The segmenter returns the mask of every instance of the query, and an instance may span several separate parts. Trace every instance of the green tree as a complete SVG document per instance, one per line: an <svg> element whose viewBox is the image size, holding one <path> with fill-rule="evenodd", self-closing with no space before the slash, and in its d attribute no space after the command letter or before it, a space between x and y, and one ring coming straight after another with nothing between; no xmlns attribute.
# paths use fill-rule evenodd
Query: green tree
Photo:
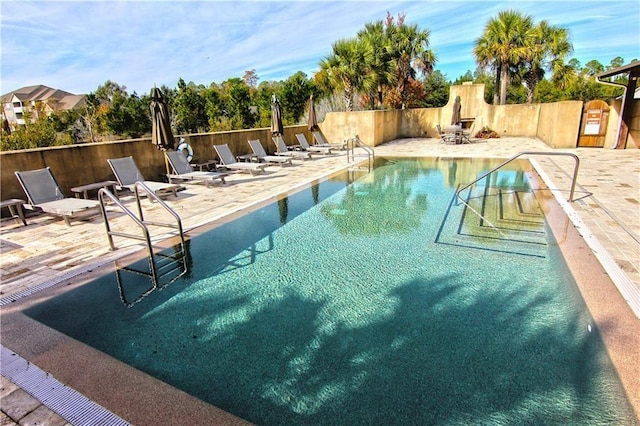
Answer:
<svg viewBox="0 0 640 426"><path fill-rule="evenodd" d="M367 64L371 62L370 58L373 54L372 47L361 40L357 39L342 39L332 44L332 53L325 58L320 63L320 67L323 72L323 85L328 84L334 90L339 90L343 92L344 103L346 111L353 111L353 105L354 95L362 90L364 83L364 79L367 72Z"/></svg>
<svg viewBox="0 0 640 426"><path fill-rule="evenodd" d="M622 57L618 56L617 56L610 61L610 66L606 67L609 69L620 67L624 65L624 60Z"/></svg>
<svg viewBox="0 0 640 426"><path fill-rule="evenodd" d="M173 113L175 117L175 125L177 133L196 133L208 130L209 126L209 120L206 111L206 101L202 94L204 87L191 82L187 84L181 77L177 83L177 88L173 102Z"/></svg>
<svg viewBox="0 0 640 426"><path fill-rule="evenodd" d="M283 124L288 125L298 124L305 113L305 109L307 105L310 95L314 93L313 82L307 78L306 74L301 71L298 71L283 82L278 93L278 98L282 106Z"/></svg>
<svg viewBox="0 0 640 426"><path fill-rule="evenodd" d="M109 80L104 84L98 87L95 92L88 95L87 100L87 108L83 116L85 123L91 130L93 140L93 132L96 128L101 134L108 133L118 136L129 137L138 137L150 131L151 127L150 117L148 111L148 97L144 101L135 92L131 95L127 94L126 87Z"/></svg>
<svg viewBox="0 0 640 426"><path fill-rule="evenodd" d="M271 122L271 104L273 95L279 96L281 89L282 83L273 81L265 81L260 83L252 100L252 105L257 107L256 116L256 127L269 127Z"/></svg>
<svg viewBox="0 0 640 426"><path fill-rule="evenodd" d="M365 28L359 31L357 36L368 48L373 54L365 58L368 62L365 64L367 73L363 83L363 87L368 93L367 97L372 110L375 102L378 108L382 108L384 87L389 86L393 77L393 64L390 50L389 39L384 22L381 20L371 23L365 24Z"/></svg>
<svg viewBox="0 0 640 426"><path fill-rule="evenodd" d="M201 95L204 100L205 104L204 108L209 131L218 131L223 130L223 122L226 120L223 113L224 107L220 88L214 82L210 86L202 90Z"/></svg>
<svg viewBox="0 0 640 426"><path fill-rule="evenodd" d="M146 133L150 132L151 128L150 116L148 110L148 101L145 106L135 92L130 96L125 96L121 94L114 96L110 107L105 115L106 123L107 128L114 134L128 138L134 138L139 137Z"/></svg>
<svg viewBox="0 0 640 426"><path fill-rule="evenodd" d="M403 106L408 105L409 94L417 89L415 83L418 73L424 76L433 71L433 67L436 62L436 57L433 51L429 49L429 30L420 30L417 25L405 25L405 15L400 15L395 23L392 16L388 13L386 22L391 60L393 64L393 80L396 92L399 96Z"/></svg>
<svg viewBox="0 0 640 426"><path fill-rule="evenodd" d="M532 20L530 16L522 14L514 10L501 11L496 18L492 18L485 27L483 34L475 43L474 54L479 65L483 68L489 68L496 73L496 85L499 89L499 103L505 105L506 101L510 75L517 74L520 65L527 54L531 43L530 39L534 37Z"/></svg>
<svg viewBox="0 0 640 426"><path fill-rule="evenodd" d="M0 140L0 150L4 151L37 148L60 145L66 145L74 143L69 135L59 134L56 130L56 120L49 117L45 114L41 112L34 121L31 120L32 114L26 112L24 115L25 123L9 134L2 133Z"/></svg>
<svg viewBox="0 0 640 426"><path fill-rule="evenodd" d="M251 110L251 98L249 88L241 78L231 78L222 83L221 88L222 99L224 107L223 113L232 129L240 129L253 128L256 120L254 115Z"/></svg>
<svg viewBox="0 0 640 426"><path fill-rule="evenodd" d="M603 64L596 60L592 60L588 62L587 62L583 68L583 73L589 76L594 76L599 73L605 72L605 68Z"/></svg>
<svg viewBox="0 0 640 426"><path fill-rule="evenodd" d="M447 104L449 93L450 85L442 73L436 70L428 75L424 80L423 84L426 95L422 106L426 108L441 107Z"/></svg>
<svg viewBox="0 0 640 426"><path fill-rule="evenodd" d="M526 37L525 42L527 48L523 58L523 64L524 68L523 77L527 90L527 103L533 102L535 89L538 83L544 78L545 70L549 70L553 72L565 72L563 67L565 58L572 50L572 44L568 41L569 35L567 29L552 26L546 21L541 21L531 30L531 37Z"/></svg>

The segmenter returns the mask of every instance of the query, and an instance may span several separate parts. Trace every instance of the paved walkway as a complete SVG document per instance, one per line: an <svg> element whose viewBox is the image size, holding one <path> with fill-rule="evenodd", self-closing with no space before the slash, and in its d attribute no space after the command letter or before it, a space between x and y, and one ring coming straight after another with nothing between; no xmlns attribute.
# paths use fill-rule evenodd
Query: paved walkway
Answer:
<svg viewBox="0 0 640 426"><path fill-rule="evenodd" d="M462 145L445 145L434 139L401 139L375 148L377 156L499 157L506 158L523 151L549 151L575 153L580 159L580 169L573 207L581 219L635 286L640 287L640 150L581 149L552 150L538 140L530 138L503 138ZM0 230L0 298L17 297L87 270L93 265L107 263L140 247L137 242L117 239L118 250L109 252L102 220L99 216L87 221L74 221L70 228L60 219L41 215L27 217L29 225L25 228L5 219ZM198 185L191 185L176 198L169 197L167 202L181 216L186 231L278 194L297 185L306 185L346 166L345 154L331 157L316 156L311 160L288 167L271 166L265 175L234 174L227 185L208 188ZM66 424L64 420L5 378L0 376L0 391L1 405L0 424ZM534 158L556 187L568 195L573 167L573 159L555 156ZM123 225L127 219L124 215L114 215L114 226ZM158 206L152 206L148 214L152 217L161 214ZM132 203L131 197L125 197L126 203Z"/></svg>

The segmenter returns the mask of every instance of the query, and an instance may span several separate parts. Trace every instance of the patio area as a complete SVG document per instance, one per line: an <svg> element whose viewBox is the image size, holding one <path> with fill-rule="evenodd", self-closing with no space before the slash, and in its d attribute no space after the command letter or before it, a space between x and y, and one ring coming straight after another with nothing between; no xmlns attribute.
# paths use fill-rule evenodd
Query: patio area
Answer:
<svg viewBox="0 0 640 426"><path fill-rule="evenodd" d="M640 291L640 150L619 150L586 148L554 150L539 140L532 138L506 138L475 141L471 144L457 145L442 144L438 138L411 138L392 141L374 148L376 156L478 157L506 159L522 151L548 151L574 153L581 159L572 207L585 228L590 231L596 247L602 247L603 252L597 254L598 259L610 259L616 271ZM140 249L142 245L133 240L116 238L117 251L110 251L102 218L98 215L86 221L73 221L70 227L61 219L45 215L27 215L28 227L3 219L0 238L0 299L4 302L30 294ZM305 186L347 166L346 154L342 153L332 156L316 155L309 161L295 161L293 166L268 166L266 174L253 176L245 173L232 173L225 185L189 185L175 197L170 196L165 200L181 217L186 232L199 226L221 220L229 214L243 211L253 205L299 186ZM28 418L29 422L55 417L47 408L25 396L29 409L21 409L24 399L7 397L21 390L2 377L2 424L11 424L36 413L50 417ZM568 198L574 161L568 157L534 156L549 181L545 183L552 189L557 189ZM151 206L143 199L149 219L165 214L157 205ZM128 220L123 214L113 214L113 222L116 227ZM126 196L122 199L129 208L135 209L134 197Z"/></svg>

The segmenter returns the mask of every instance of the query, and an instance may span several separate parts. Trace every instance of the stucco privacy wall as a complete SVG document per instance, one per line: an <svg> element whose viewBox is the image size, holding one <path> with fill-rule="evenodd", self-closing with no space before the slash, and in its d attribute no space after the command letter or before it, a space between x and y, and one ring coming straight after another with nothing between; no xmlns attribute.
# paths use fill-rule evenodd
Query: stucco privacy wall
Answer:
<svg viewBox="0 0 640 426"><path fill-rule="evenodd" d="M89 183L115 179L106 159L132 156L145 178L149 180L162 180L166 170L164 154L152 144L150 138L130 140L85 144L14 151L0 152L0 194L2 199L17 198L26 199L25 195L14 174L15 170L24 171L50 167L57 181L66 196L73 196L69 188ZM207 160L217 158L212 145L227 143L233 152L238 155L251 152L247 140L259 138L270 153L276 150L271 138L270 128L227 132L186 135L184 137L194 150L194 159ZM311 135L305 126L290 126L285 128L284 137L287 144L294 144L296 140L295 133L306 133L309 140Z"/></svg>
<svg viewBox="0 0 640 426"><path fill-rule="evenodd" d="M579 101L569 101L546 104L516 105L488 105L484 99L485 84L464 84L451 87L449 101L445 107L384 111L333 112L326 115L324 122L320 124L321 129L329 141L338 141L358 135L363 142L371 146L375 146L400 137L438 137L436 125L444 127L450 125L456 96L461 97L461 116L463 120L472 120L471 129L474 134L485 126L497 132L502 136L538 137L554 148L574 148L577 142L583 103Z"/></svg>
<svg viewBox="0 0 640 426"><path fill-rule="evenodd" d="M539 110L539 118L537 121L537 131L535 135L542 140L548 145L554 148L575 148L578 140L580 129L580 123L582 115L583 103L579 101L565 101L556 103L542 104L538 104Z"/></svg>

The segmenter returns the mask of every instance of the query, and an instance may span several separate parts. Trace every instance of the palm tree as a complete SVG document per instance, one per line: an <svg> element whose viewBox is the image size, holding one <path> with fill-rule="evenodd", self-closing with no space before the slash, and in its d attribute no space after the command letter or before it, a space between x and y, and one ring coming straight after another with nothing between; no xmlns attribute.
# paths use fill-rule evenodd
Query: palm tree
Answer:
<svg viewBox="0 0 640 426"><path fill-rule="evenodd" d="M566 70L564 60L568 54L572 52L572 46L568 39L568 30L559 27L551 26L548 22L543 20L534 27L532 31L534 36L527 40L531 43L528 47L528 51L524 59L524 72L523 77L527 91L527 103L532 103L536 86L543 78L545 73L545 69L552 71L554 80L558 81L566 75Z"/></svg>
<svg viewBox="0 0 640 426"><path fill-rule="evenodd" d="M383 21L379 21L365 24L365 29L358 32L357 37L364 43L369 46L370 50L373 54L368 57L369 62L366 64L367 74L363 82L364 88L369 89L371 105L372 109L374 100L378 101L376 106L381 107L383 100L383 87L388 86L392 78L392 64L388 40Z"/></svg>
<svg viewBox="0 0 640 426"><path fill-rule="evenodd" d="M436 62L436 57L433 51L428 49L429 43L429 34L428 30L419 30L417 25L406 25L404 22L404 15L400 15L396 24L393 23L393 18L388 14L387 21L387 32L389 40L391 52L390 53L394 64L393 71L396 88L401 97L403 103L405 103L410 80L414 80L418 73L425 75L433 71L433 67Z"/></svg>
<svg viewBox="0 0 640 426"><path fill-rule="evenodd" d="M500 104L505 104L510 73L517 72L528 52L529 47L533 44L531 40L534 36L533 26L531 17L520 13L514 10L508 10L499 13L497 18L492 18L486 26L483 35L475 41L474 54L481 68L490 68L496 72L496 86L499 86Z"/></svg>
<svg viewBox="0 0 640 426"><path fill-rule="evenodd" d="M363 84L367 69L367 64L371 62L372 51L372 47L364 43L358 39L343 39L336 42L332 45L332 53L320 62L321 71L325 74L327 79L333 87L344 91L344 99L346 111L353 111L353 95L363 89Z"/></svg>

